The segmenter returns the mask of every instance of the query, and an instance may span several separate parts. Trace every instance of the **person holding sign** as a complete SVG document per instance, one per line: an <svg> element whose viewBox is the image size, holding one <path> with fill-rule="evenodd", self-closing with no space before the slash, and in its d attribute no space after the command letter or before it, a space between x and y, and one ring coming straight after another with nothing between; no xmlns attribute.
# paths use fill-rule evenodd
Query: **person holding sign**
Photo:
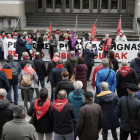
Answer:
<svg viewBox="0 0 140 140"><path fill-rule="evenodd" d="M109 34L107 34L106 33L105 38L101 39L103 40L101 41L99 46L102 48L103 52L103 56L104 58L109 57L109 51L113 49L112 48L116 46L116 44L112 38L109 38Z"/></svg>
<svg viewBox="0 0 140 140"><path fill-rule="evenodd" d="M126 36L124 34L123 30L120 30L119 34L117 35L115 41L117 42L118 41L122 41L126 42L127 40Z"/></svg>

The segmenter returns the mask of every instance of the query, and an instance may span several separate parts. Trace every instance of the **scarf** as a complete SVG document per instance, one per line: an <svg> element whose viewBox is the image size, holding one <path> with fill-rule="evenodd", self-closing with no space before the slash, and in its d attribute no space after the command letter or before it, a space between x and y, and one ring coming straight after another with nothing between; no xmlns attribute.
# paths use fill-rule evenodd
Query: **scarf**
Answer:
<svg viewBox="0 0 140 140"><path fill-rule="evenodd" d="M38 101L41 99L37 99L35 103L35 107L36 115L37 120L38 120L43 116L45 115L43 114L47 114L45 113L49 110L50 104L50 100L47 99L45 103L44 103L42 107L40 106L38 106Z"/></svg>
<svg viewBox="0 0 140 140"><path fill-rule="evenodd" d="M127 76L127 75L130 71L130 67L126 66L125 67L121 67L120 70L119 70L123 77Z"/></svg>
<svg viewBox="0 0 140 140"><path fill-rule="evenodd" d="M1 38L5 38L5 35L1 35Z"/></svg>
<svg viewBox="0 0 140 140"><path fill-rule="evenodd" d="M13 32L12 35L14 36L18 36L18 32L16 35L15 32Z"/></svg>
<svg viewBox="0 0 140 140"><path fill-rule="evenodd" d="M68 38L63 39L66 40L68 40Z"/></svg>
<svg viewBox="0 0 140 140"><path fill-rule="evenodd" d="M56 63L57 63L60 58L56 56L55 57L54 56L52 60Z"/></svg>
<svg viewBox="0 0 140 140"><path fill-rule="evenodd" d="M25 66L23 70L24 71L31 75L36 71L32 68L33 67Z"/></svg>
<svg viewBox="0 0 140 140"><path fill-rule="evenodd" d="M24 57L24 59L29 59L29 55L28 57Z"/></svg>
<svg viewBox="0 0 140 140"><path fill-rule="evenodd" d="M123 33L122 35L118 35L121 37L125 36L124 35Z"/></svg>
<svg viewBox="0 0 140 140"><path fill-rule="evenodd" d="M64 64L58 64L57 63L56 68L64 68Z"/></svg>
<svg viewBox="0 0 140 140"><path fill-rule="evenodd" d="M61 112L64 107L68 101L66 100L68 99L64 99L62 100L56 99L54 103L51 105L59 112Z"/></svg>
<svg viewBox="0 0 140 140"><path fill-rule="evenodd" d="M8 37L8 39L14 39L12 37Z"/></svg>
<svg viewBox="0 0 140 140"><path fill-rule="evenodd" d="M31 46L32 43L32 39L28 38L29 39L25 39Z"/></svg>

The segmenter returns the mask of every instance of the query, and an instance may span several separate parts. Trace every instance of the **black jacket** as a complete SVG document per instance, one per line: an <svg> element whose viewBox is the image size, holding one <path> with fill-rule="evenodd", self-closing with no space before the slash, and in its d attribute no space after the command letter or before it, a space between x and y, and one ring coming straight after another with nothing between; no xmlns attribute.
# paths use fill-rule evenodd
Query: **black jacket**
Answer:
<svg viewBox="0 0 140 140"><path fill-rule="evenodd" d="M55 99L57 99L57 95L60 90L66 90L67 94L67 98L69 94L69 93L73 91L74 90L73 83L68 79L62 79L62 80L58 82L55 92Z"/></svg>
<svg viewBox="0 0 140 140"><path fill-rule="evenodd" d="M62 135L66 134L69 134L73 132L73 123L72 119L76 118L75 117L75 112L73 107L72 104L68 103L66 103L66 105L64 107L61 112L58 112L53 106L51 109L51 118L53 119L54 127L54 132L58 134L64 134Z"/></svg>
<svg viewBox="0 0 140 140"><path fill-rule="evenodd" d="M121 119L121 123L120 124L122 129L126 130L124 131L129 131L129 125L130 123L129 116L127 108L126 100L126 96L123 96L118 102L116 108L116 115ZM131 98L131 96L129 93L128 100L129 106L132 117L132 119L138 120L136 119L139 119L140 121L140 100L138 99L136 98L138 97Z"/></svg>
<svg viewBox="0 0 140 140"><path fill-rule="evenodd" d="M38 58L35 58L33 61L33 62L35 66L35 70L39 78L39 80L40 80L44 79L47 75L47 71L45 63L42 59Z"/></svg>
<svg viewBox="0 0 140 140"><path fill-rule="evenodd" d="M6 74L1 71L0 72L0 88L2 88L6 89L7 92L9 92L10 88L9 82L7 78Z"/></svg>
<svg viewBox="0 0 140 140"><path fill-rule="evenodd" d="M5 123L12 120L13 119L13 115L14 107L15 106L12 102L11 104L10 101L4 99L0 99L0 137L1 139L2 130Z"/></svg>
<svg viewBox="0 0 140 140"><path fill-rule="evenodd" d="M26 64L30 63L31 64L33 69L35 69L35 67L33 61L28 59L22 59L24 60L20 61L20 66L21 64L22 70L24 68Z"/></svg>
<svg viewBox="0 0 140 140"><path fill-rule="evenodd" d="M119 68L118 61L117 59L113 57L109 57L109 58L111 61L114 67L114 71L116 72Z"/></svg>
<svg viewBox="0 0 140 140"><path fill-rule="evenodd" d="M37 38L37 49L43 49L44 46L43 42L43 38L41 36Z"/></svg>
<svg viewBox="0 0 140 140"><path fill-rule="evenodd" d="M53 122L51 118L50 120L50 114L51 104L50 107L47 113L38 120L37 120L35 116L35 125L34 125L36 129L37 132L42 133L49 133L53 132ZM32 115L34 111L34 102L31 107L29 109L27 113L29 116L33 116ZM43 104L44 104L46 100L39 100L38 102L38 106L43 106Z"/></svg>
<svg viewBox="0 0 140 140"><path fill-rule="evenodd" d="M22 54L25 50L26 52L26 46L25 48L26 44L26 40L24 43L20 38L17 38L16 47L16 53L18 54Z"/></svg>

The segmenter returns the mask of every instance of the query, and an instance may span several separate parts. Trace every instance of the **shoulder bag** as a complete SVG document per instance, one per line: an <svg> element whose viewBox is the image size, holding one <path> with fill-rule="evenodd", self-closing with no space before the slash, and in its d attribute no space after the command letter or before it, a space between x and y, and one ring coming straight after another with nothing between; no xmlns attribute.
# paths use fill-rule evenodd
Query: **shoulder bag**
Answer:
<svg viewBox="0 0 140 140"><path fill-rule="evenodd" d="M36 114L35 109L34 107L34 111L30 120L29 123L33 125L35 124Z"/></svg>
<svg viewBox="0 0 140 140"><path fill-rule="evenodd" d="M110 68L108 75L104 81L105 82L108 78L111 72L111 70Z"/></svg>
<svg viewBox="0 0 140 140"><path fill-rule="evenodd" d="M77 80L75 79L76 73L76 67L75 67L72 75L70 79L71 82L75 82Z"/></svg>

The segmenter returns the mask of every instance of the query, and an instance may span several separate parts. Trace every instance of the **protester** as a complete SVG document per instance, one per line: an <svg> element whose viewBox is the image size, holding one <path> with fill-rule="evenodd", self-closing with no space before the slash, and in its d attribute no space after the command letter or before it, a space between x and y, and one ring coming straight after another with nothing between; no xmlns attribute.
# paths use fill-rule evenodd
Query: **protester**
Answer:
<svg viewBox="0 0 140 140"><path fill-rule="evenodd" d="M84 55L85 63L86 64L88 69L87 74L87 81L89 81L92 69L92 68L94 65L94 57L97 56L97 52L98 54L96 46L95 48L92 48L92 45L88 43L84 51Z"/></svg>
<svg viewBox="0 0 140 140"><path fill-rule="evenodd" d="M26 51L26 46L25 48L27 41L23 41L23 37L20 35L19 34L16 42L16 52L18 55L18 60L20 63L21 59L22 53Z"/></svg>
<svg viewBox="0 0 140 140"><path fill-rule="evenodd" d="M32 33L31 38L33 41L37 41L37 30L33 30L33 35Z"/></svg>
<svg viewBox="0 0 140 140"><path fill-rule="evenodd" d="M17 39L19 35L17 30L14 30L12 33L12 37L13 39Z"/></svg>
<svg viewBox="0 0 140 140"><path fill-rule="evenodd" d="M51 39L50 30L47 29L45 35L44 33L43 40L45 41L49 41Z"/></svg>
<svg viewBox="0 0 140 140"><path fill-rule="evenodd" d="M92 36L91 39L91 41L97 41L99 40L95 37L97 36Z"/></svg>
<svg viewBox="0 0 140 140"><path fill-rule="evenodd" d="M134 69L127 66L128 65L128 61L124 59L124 61L123 59L121 63L122 65L122 66L118 72L117 72L116 76L117 82L117 87L116 85L117 90L117 94L120 99L121 97L127 95L128 91L127 93L127 85L131 84L133 83L137 85L138 83L138 78L136 73Z"/></svg>
<svg viewBox="0 0 140 140"><path fill-rule="evenodd" d="M44 47L43 39L40 34L41 33L37 33L37 37L36 44L37 45L36 52L39 52L41 56L41 60L42 58L42 50Z"/></svg>
<svg viewBox="0 0 140 140"><path fill-rule="evenodd" d="M74 70L73 70L75 74L75 80L77 81L79 81L77 80L82 81L83 85L83 88L82 88L85 92L87 89L87 80L86 76L87 78L87 73L88 69L86 65L85 66L85 61L83 57L79 57L77 60L77 65L75 65Z"/></svg>
<svg viewBox="0 0 140 140"><path fill-rule="evenodd" d="M115 73L119 68L118 61L115 57L115 52L114 51L110 51L109 54L109 58L111 61L113 65Z"/></svg>
<svg viewBox="0 0 140 140"><path fill-rule="evenodd" d="M51 57L52 60L54 54L55 53L58 51L57 48L58 42L55 37L55 35L52 35L52 37L49 41L50 46L49 49L49 53Z"/></svg>
<svg viewBox="0 0 140 140"><path fill-rule="evenodd" d="M23 69L27 63L30 63L31 64L33 69L35 69L35 68L34 64L32 60L29 60L29 54L27 52L23 52L22 55L23 59L24 60L20 61L20 64L22 68Z"/></svg>
<svg viewBox="0 0 140 140"><path fill-rule="evenodd" d="M127 40L126 36L124 35L124 31L122 30L120 30L119 35L117 35L115 40L116 42L121 41L122 41L126 42Z"/></svg>
<svg viewBox="0 0 140 140"><path fill-rule="evenodd" d="M24 32L23 33L23 38L24 40L27 35L28 35L26 31Z"/></svg>
<svg viewBox="0 0 140 140"><path fill-rule="evenodd" d="M33 61L33 62L35 66L35 70L38 76L39 80L38 83L38 87L39 85L39 81L41 86L43 88L45 88L45 78L47 75L47 71L45 63L42 59L41 60L40 53L38 52L35 53L35 57ZM34 89L36 90L36 95L38 99L39 96L39 89L38 88Z"/></svg>
<svg viewBox="0 0 140 140"><path fill-rule="evenodd" d="M105 38L101 39L103 40L101 41L99 46L102 48L103 52L103 56L104 58L109 57L109 51L113 49L112 48L116 46L116 44L112 38L109 38L109 34L107 34L106 33Z"/></svg>
<svg viewBox="0 0 140 140"><path fill-rule="evenodd" d="M114 67L111 60L107 57L106 59L108 59L109 63L109 69L115 70L114 69Z"/></svg>
<svg viewBox="0 0 140 140"><path fill-rule="evenodd" d="M13 55L8 55L7 58L7 62L4 66L3 68L6 69L11 69L12 71L12 79L10 79L12 80L8 79L9 81L10 89L7 95L7 99L12 102L12 88L13 86L14 96L14 103L17 104L18 104L18 87L17 89L18 83L18 77L22 69L20 64L17 62L13 61Z"/></svg>
<svg viewBox="0 0 140 140"><path fill-rule="evenodd" d="M56 97L52 94L55 93L55 89L58 83L58 82L62 80L62 75L60 74L64 71L68 71L66 70L68 69L64 68L63 60L61 59L60 58L57 62L57 63L56 67L52 69L50 77L51 86L52 88L51 101L53 101L53 97L54 98Z"/></svg>
<svg viewBox="0 0 140 140"><path fill-rule="evenodd" d="M77 57L75 56L75 52L73 51L70 52L70 56L66 61L66 66L65 64L67 71L68 69L69 74L69 78L71 78L73 71L73 69L77 62Z"/></svg>
<svg viewBox="0 0 140 140"><path fill-rule="evenodd" d="M2 130L5 123L12 120L13 119L13 115L14 107L15 106L12 102L11 104L10 101L6 100L7 93L5 89L0 88L0 140L2 136Z"/></svg>
<svg viewBox="0 0 140 140"><path fill-rule="evenodd" d="M28 111L28 115L31 116L32 116L35 111L36 113L35 117L35 121L34 125L39 138L39 140L48 140L52 140L53 132L53 125L52 120L51 120L49 115L52 104L51 106L50 100L48 100L48 90L46 88L42 88L40 91L40 98L35 101L36 102L32 104L32 105ZM44 139L44 133L46 138Z"/></svg>
<svg viewBox="0 0 140 140"><path fill-rule="evenodd" d="M73 83L73 84L75 90L69 94L68 98L68 102L72 104L74 108L76 115L77 116L73 119L73 123L74 131L75 133L75 129L78 115L79 110L83 104L84 102L84 96L83 98L84 91L82 90L83 84L81 81L77 81ZM74 140L76 140L76 137L74 137Z"/></svg>
<svg viewBox="0 0 140 140"><path fill-rule="evenodd" d="M70 38L72 37L72 34L70 30L71 29L67 29L67 33Z"/></svg>
<svg viewBox="0 0 140 140"><path fill-rule="evenodd" d="M118 101L118 97L116 96L115 92L111 92L109 89L109 86L107 82L102 82L100 83L101 89L101 93L97 95L97 103L102 107L103 119L103 123L102 127L103 131L103 140L107 140L108 132L108 130L112 129L111 130L113 139L116 140L118 140L117 136L116 127L117 129L120 125L119 122L119 118L117 117L115 113L116 105Z"/></svg>
<svg viewBox="0 0 140 140"><path fill-rule="evenodd" d="M29 96L30 106L31 106L33 102L33 99L34 89L38 88L37 81L38 83L38 78L37 74L34 69L33 69L31 64L26 64L26 65L22 71L21 72L18 78L19 83L18 88L23 90L24 100L24 105L26 108L27 110L28 108L28 98ZM31 84L27 86L23 85L22 86L22 81L23 75L28 75L30 76Z"/></svg>
<svg viewBox="0 0 140 140"><path fill-rule="evenodd" d="M29 54L30 58L31 61L32 59L32 55L30 51L32 50L33 52L33 43L31 38L29 37L31 36L26 35L25 38L26 42L27 40L26 45L26 50Z"/></svg>
<svg viewBox="0 0 140 140"><path fill-rule="evenodd" d="M8 39L13 39L10 33L9 35L8 33L7 38Z"/></svg>
<svg viewBox="0 0 140 140"><path fill-rule="evenodd" d="M67 71L63 71L61 74L62 78L62 80L58 82L58 83L55 90L55 99L57 99L57 95L60 90L65 90L67 93L67 98L69 94L69 93L73 91L74 87L73 88L73 84L69 79L69 73Z"/></svg>
<svg viewBox="0 0 140 140"><path fill-rule="evenodd" d="M26 140L24 139L29 140L38 140L38 138L37 134L33 125L28 123L28 122L25 121L25 118L27 114L26 108L25 107L21 105L17 105L16 107L15 105L14 111L14 115L13 113L14 118L13 120L6 123L3 128L2 137L3 140Z"/></svg>
<svg viewBox="0 0 140 140"><path fill-rule="evenodd" d="M139 140L139 134L138 132L132 133L130 131L130 119L140 120L140 101L138 98L137 100L136 94L139 89L137 85L133 84L128 84L130 85L127 85L128 96L125 96L121 97L117 104L116 109L116 113L117 115L120 119L121 120L120 125L120 140L127 140L130 133L131 137L131 140ZM130 118L129 111L127 110L130 110L130 115L131 113L132 118ZM136 125L135 123L134 125Z"/></svg>
<svg viewBox="0 0 140 140"><path fill-rule="evenodd" d="M61 34L61 29L57 29L55 33L55 37L57 41L59 41L59 37Z"/></svg>
<svg viewBox="0 0 140 140"><path fill-rule="evenodd" d="M130 68L133 68L136 72L138 79L139 84L140 82L140 50L137 54L137 58L133 59L130 63Z"/></svg>
<svg viewBox="0 0 140 140"><path fill-rule="evenodd" d="M93 93L89 91L86 91L84 94L84 100L85 102L79 111L76 125L76 130L75 135L79 137L79 140L98 140L99 131L100 131L102 124L102 114L101 107L97 104L93 103ZM91 130L92 128L92 132Z"/></svg>
<svg viewBox="0 0 140 140"><path fill-rule="evenodd" d="M76 118L75 117L75 112L73 107L72 104L68 103L67 99L65 98L67 98L67 94L65 90L60 90L57 96L58 99L52 104L51 114L52 120L53 118L54 130L54 140L63 140L61 139L70 140L74 140L74 136L73 127L72 119Z"/></svg>
<svg viewBox="0 0 140 140"><path fill-rule="evenodd" d="M109 69L109 63L108 59L104 58L105 59L102 59L101 65L102 69L97 72L96 79L96 89L97 87L96 91L96 95L97 95L101 92L100 83L103 82L103 81L108 83L109 85L109 90L113 92L115 91L116 85L116 75L114 71L114 70Z"/></svg>

